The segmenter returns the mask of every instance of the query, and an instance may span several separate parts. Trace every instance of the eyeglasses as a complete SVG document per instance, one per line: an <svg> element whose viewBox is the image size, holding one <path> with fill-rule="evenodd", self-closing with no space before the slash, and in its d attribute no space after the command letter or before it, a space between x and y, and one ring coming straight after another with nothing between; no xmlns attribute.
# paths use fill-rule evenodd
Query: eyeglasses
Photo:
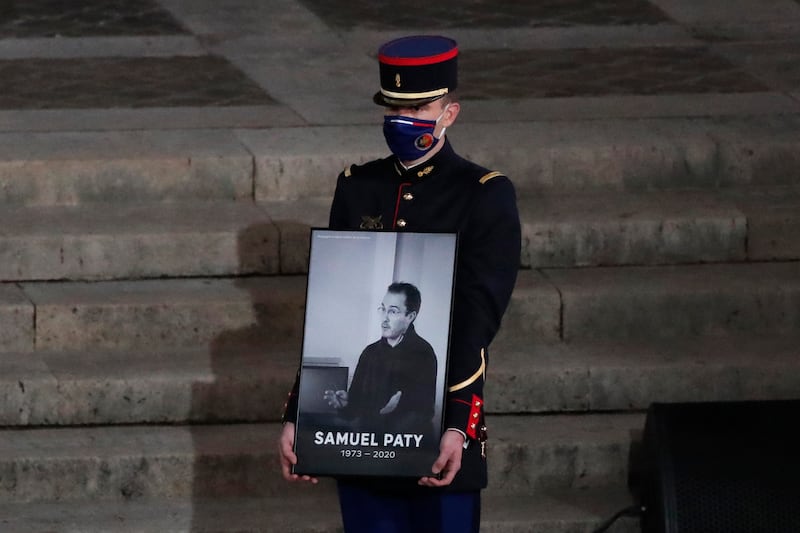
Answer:
<svg viewBox="0 0 800 533"><path fill-rule="evenodd" d="M377 312L381 315L386 315L390 317L390 318L394 318L402 314L402 311L395 307L391 307L387 310L384 305L380 305L377 309Z"/></svg>

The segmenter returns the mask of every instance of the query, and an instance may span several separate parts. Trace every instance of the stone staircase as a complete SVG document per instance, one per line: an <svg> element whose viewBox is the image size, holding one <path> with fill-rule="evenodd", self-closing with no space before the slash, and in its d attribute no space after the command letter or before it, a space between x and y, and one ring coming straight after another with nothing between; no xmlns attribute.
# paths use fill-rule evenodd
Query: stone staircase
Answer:
<svg viewBox="0 0 800 533"><path fill-rule="evenodd" d="M347 165L386 155L377 114L370 106L375 44L431 23L463 44L463 113L448 135L459 153L510 176L517 187L523 230L521 273L502 329L492 348L486 396L489 413L490 487L484 493L484 533L590 533L604 520L636 500L627 489L648 406L653 402L798 398L800 394L800 65L797 43L800 7L795 0L741 0L730 11L709 0L612 0L590 3L515 3L520 15L504 21L493 3L450 2L447 20L420 10L393 26L367 2L328 3L317 0L230 0L142 0L92 4L91 21L81 26L79 9L52 19L51 8L32 0L0 20L0 420L0 533L330 533L342 531L332 482L313 487L289 485L279 477L276 445L280 413L299 362L309 227L324 226L336 175ZM623 518L610 533L636 532L637 520Z"/></svg>
<svg viewBox="0 0 800 533"><path fill-rule="evenodd" d="M1 224L0 367L0 530L10 532L337 531L340 526L330 481L315 487L286 486L277 472L275 443L281 406L296 369L303 316L308 226L324 225L334 177L345 162L382 155L384 148L361 128L310 129L33 133L4 134L0 149ZM646 407L653 401L794 398L800 388L800 247L794 233L800 222L800 121L796 115L741 118L537 122L480 126L485 137L515 139L489 154L469 123L451 133L456 149L516 178L523 226L523 264L511 306L493 350L487 396L490 415L490 487L485 493L484 531L502 533L520 531L587 532L632 500L626 488L632 446L639 440ZM635 520L618 522L610 531L635 531ZM355 153L339 154L341 138Z"/></svg>

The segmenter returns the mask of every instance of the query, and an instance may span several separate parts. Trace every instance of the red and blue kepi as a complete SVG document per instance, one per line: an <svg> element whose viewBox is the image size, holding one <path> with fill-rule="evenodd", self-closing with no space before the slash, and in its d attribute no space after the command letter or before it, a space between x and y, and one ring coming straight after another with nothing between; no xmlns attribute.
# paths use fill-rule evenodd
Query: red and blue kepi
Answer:
<svg viewBox="0 0 800 533"><path fill-rule="evenodd" d="M457 65L458 47L455 40L441 36L411 36L392 40L379 48L380 79L381 89L375 95L373 99L376 104L389 107L419 106L437 99L455 90L457 86Z"/></svg>

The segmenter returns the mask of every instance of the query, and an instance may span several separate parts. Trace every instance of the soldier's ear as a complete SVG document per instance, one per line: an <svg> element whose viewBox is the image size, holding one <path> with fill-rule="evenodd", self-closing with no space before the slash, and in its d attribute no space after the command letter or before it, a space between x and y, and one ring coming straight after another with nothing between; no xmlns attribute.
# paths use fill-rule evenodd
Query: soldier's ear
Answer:
<svg viewBox="0 0 800 533"><path fill-rule="evenodd" d="M460 111L460 104L457 102L451 102L445 106L447 107L442 118L440 122L444 127L450 127L455 121Z"/></svg>
<svg viewBox="0 0 800 533"><path fill-rule="evenodd" d="M409 317L409 321L412 322L414 321L417 315L417 311L414 311L407 313L407 315Z"/></svg>

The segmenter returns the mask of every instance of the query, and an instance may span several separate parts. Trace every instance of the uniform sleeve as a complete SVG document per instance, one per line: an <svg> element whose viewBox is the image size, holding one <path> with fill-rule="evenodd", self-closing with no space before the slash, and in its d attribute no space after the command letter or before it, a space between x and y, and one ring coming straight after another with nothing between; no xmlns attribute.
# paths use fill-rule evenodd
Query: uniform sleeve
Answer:
<svg viewBox="0 0 800 533"><path fill-rule="evenodd" d="M445 427L462 431L474 440L478 438L484 410L483 390L488 359L488 347L498 330L512 293L520 263L521 231L513 184L504 176L497 176L482 185L469 222L460 239L459 255L452 328Z"/></svg>

